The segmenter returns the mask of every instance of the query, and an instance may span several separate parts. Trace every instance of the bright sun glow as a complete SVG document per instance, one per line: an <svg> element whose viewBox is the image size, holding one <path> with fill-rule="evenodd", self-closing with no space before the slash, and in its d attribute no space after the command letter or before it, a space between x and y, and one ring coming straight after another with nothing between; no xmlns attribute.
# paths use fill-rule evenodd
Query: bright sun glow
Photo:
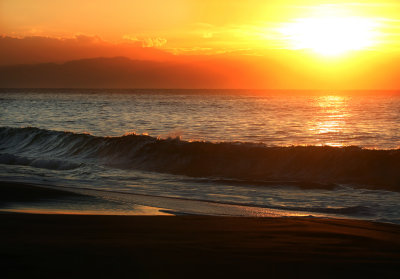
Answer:
<svg viewBox="0 0 400 279"><path fill-rule="evenodd" d="M281 34L289 41L289 47L293 49L309 49L324 56L334 56L343 54L349 51L360 50L369 48L376 44L376 30L377 24L371 19L359 17L326 17L322 18L315 17L311 18L302 18L283 25L280 29Z"/></svg>

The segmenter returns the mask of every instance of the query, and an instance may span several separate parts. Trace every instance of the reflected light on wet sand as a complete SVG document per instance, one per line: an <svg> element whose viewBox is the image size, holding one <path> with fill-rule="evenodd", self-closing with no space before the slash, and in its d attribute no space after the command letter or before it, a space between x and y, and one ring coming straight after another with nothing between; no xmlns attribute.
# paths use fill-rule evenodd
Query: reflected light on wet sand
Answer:
<svg viewBox="0 0 400 279"><path fill-rule="evenodd" d="M78 208L74 209L70 208L67 209L63 208L50 207L46 207L46 204L40 204L31 207L27 206L14 206L10 208L0 209L0 212L13 212L18 213L41 214L57 214L80 215L121 215L126 216L130 215L143 216L166 215L170 216L175 214L169 213L167 209L157 208L146 206L140 206L136 205L130 210L117 210L104 209L100 207L100 206L94 209L84 209Z"/></svg>

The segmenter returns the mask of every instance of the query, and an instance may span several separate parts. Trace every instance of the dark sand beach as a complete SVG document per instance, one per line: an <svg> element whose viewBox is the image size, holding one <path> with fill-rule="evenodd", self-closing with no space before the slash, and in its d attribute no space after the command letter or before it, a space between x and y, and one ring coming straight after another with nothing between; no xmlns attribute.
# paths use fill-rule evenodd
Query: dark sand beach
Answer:
<svg viewBox="0 0 400 279"><path fill-rule="evenodd" d="M0 237L1 241L0 260L2 278L81 278L85 277L98 278L226 278L231 277L254 278L258 277L272 278L400 278L400 226L392 224L378 223L356 220L294 217L286 218L259 218L192 216L125 216L32 214L8 213L0 213L1 224ZM64 198L73 194L62 191L35 187L30 185L2 183L0 188L2 203L31 201L45 196L52 199Z"/></svg>

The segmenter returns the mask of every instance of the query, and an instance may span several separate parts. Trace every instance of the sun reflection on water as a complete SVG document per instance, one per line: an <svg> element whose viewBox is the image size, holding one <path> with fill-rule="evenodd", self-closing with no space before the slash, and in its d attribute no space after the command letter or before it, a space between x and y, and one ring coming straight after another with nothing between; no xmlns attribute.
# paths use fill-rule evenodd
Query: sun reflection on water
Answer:
<svg viewBox="0 0 400 279"><path fill-rule="evenodd" d="M347 115L347 98L343 96L319 96L314 99L316 112L314 118L308 125L308 132L313 133L319 145L339 146L343 146L345 144L339 139L338 135L344 132L346 123L345 119Z"/></svg>

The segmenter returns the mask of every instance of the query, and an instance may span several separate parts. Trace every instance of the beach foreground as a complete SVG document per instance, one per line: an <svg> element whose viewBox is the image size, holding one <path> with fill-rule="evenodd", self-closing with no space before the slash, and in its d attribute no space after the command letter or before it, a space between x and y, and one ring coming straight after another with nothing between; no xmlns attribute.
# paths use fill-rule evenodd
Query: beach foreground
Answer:
<svg viewBox="0 0 400 279"><path fill-rule="evenodd" d="M120 216L50 215L10 213L0 213L1 264L2 278L25 277L42 278L46 277L69 278L73 277L128 278L194 278L206 277L219 278L236 277L251 278L262 275L267 278L334 278L339 277L400 278L400 227L396 225L361 221L312 218L250 218L187 216Z"/></svg>

